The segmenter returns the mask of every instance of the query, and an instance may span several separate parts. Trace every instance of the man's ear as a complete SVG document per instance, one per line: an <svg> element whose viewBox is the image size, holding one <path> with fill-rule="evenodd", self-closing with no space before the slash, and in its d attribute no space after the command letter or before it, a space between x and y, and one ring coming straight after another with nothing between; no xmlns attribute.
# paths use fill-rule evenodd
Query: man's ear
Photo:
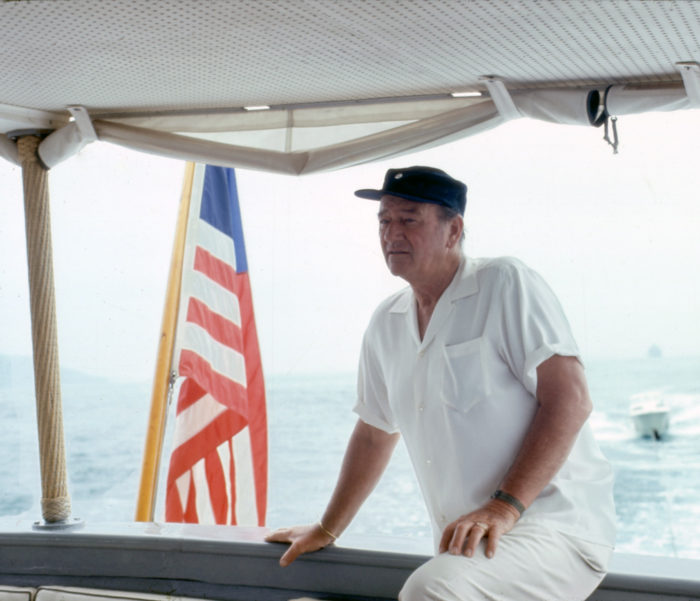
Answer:
<svg viewBox="0 0 700 601"><path fill-rule="evenodd" d="M448 240L448 247L453 248L461 240L464 224L463 219L461 215L456 215L450 222L450 230Z"/></svg>

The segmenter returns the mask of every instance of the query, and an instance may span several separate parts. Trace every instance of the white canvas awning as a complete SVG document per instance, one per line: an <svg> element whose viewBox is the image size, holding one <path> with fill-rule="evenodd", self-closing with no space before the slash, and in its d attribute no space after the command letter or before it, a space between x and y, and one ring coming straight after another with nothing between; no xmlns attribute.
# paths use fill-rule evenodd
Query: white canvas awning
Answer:
<svg viewBox="0 0 700 601"><path fill-rule="evenodd" d="M332 169L395 156L474 134L520 116L565 123L600 125L607 115L700 107L700 3L684 0L602 0L525 3L514 0L445 0L438 2L403 0L261 0L254 2L141 0L107 3L76 0L58 3L39 1L0 4L4 34L0 62L3 81L0 95L0 156L16 162L15 136L30 131L54 132L43 141L38 152L46 166L55 165L94 138L161 155L218 164L297 174Z"/></svg>

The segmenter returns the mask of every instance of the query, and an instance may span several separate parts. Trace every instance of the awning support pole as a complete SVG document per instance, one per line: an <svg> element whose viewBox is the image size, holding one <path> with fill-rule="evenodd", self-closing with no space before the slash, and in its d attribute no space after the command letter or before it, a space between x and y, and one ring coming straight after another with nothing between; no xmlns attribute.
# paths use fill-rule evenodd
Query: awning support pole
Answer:
<svg viewBox="0 0 700 601"><path fill-rule="evenodd" d="M42 495L41 506L46 528L64 528L70 526L71 503L68 491L61 399L51 236L48 185L48 171L39 164L36 153L40 138L34 135L27 135L16 140L23 177L32 333L35 388L40 459Z"/></svg>

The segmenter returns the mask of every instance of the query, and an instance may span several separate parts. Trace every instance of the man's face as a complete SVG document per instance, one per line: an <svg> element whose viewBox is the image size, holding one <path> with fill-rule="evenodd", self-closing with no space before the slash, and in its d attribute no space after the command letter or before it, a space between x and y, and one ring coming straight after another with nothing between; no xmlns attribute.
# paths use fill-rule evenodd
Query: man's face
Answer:
<svg viewBox="0 0 700 601"><path fill-rule="evenodd" d="M442 273L448 255L453 245L454 225L449 221L439 219L439 208L435 205L411 201L392 196L386 195L381 198L378 215L380 242L387 265L392 274L401 277L413 285L419 285L430 281L431 276Z"/></svg>

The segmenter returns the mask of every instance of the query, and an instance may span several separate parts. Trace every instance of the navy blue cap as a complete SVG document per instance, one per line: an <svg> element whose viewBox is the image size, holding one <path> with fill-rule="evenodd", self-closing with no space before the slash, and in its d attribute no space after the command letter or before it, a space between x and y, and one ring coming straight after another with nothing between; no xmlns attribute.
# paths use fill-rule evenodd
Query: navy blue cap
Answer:
<svg viewBox="0 0 700 601"><path fill-rule="evenodd" d="M466 204L466 198L467 186L459 180L454 179L443 171L435 168L422 166L415 166L402 169L389 169L386 174L382 189L363 189L355 191L356 196L367 199L380 200L382 196L389 195L417 202L424 202L448 207L464 215Z"/></svg>

